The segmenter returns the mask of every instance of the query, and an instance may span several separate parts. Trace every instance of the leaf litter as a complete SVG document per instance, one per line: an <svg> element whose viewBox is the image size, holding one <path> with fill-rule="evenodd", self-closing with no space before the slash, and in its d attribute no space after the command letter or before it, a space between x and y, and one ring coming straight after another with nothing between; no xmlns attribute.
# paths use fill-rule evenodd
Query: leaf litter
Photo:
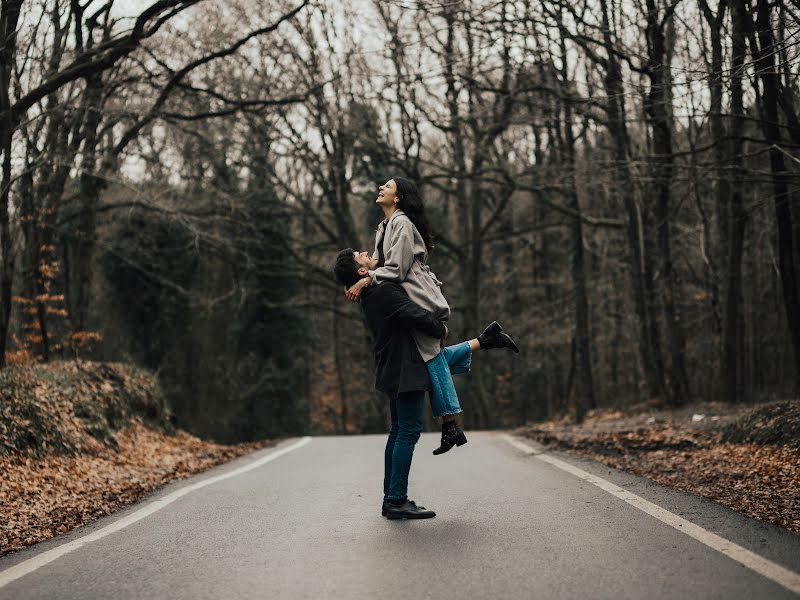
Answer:
<svg viewBox="0 0 800 600"><path fill-rule="evenodd" d="M659 483L704 497L754 518L800 533L800 401L778 401L756 406L729 405L720 403L706 403L672 411L653 409L645 406L627 413L616 411L592 411L582 425L564 421L549 421L522 428L516 432L552 448L591 458L606 465L648 478Z"/></svg>
<svg viewBox="0 0 800 600"><path fill-rule="evenodd" d="M146 371L122 364L61 362L44 365L29 365L9 367L0 371L0 556L67 532L131 504L171 481L181 479L273 443L266 440L234 445L222 445L202 440L173 426L154 378Z"/></svg>

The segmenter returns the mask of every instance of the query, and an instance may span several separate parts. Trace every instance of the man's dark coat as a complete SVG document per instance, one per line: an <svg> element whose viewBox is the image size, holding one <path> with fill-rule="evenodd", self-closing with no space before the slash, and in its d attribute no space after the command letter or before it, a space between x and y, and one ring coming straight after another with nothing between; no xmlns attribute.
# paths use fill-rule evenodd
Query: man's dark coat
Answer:
<svg viewBox="0 0 800 600"><path fill-rule="evenodd" d="M411 333L413 328L433 337L440 338L444 337L446 329L443 323L434 317L432 313L422 308L410 300L400 284L389 282L383 282L377 285L368 286L362 291L361 304L368 326L373 333L376 368L376 388L393 398L404 392L412 391L429 390L430 386L427 370Z"/></svg>

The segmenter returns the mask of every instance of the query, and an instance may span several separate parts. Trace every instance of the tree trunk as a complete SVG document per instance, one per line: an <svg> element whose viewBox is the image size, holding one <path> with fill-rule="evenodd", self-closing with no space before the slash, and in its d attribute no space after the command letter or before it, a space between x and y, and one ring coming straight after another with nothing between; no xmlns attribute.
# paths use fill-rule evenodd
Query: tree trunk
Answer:
<svg viewBox="0 0 800 600"><path fill-rule="evenodd" d="M566 46L562 30L561 40L562 82L564 124L563 155L567 176L566 197L568 205L575 213L570 227L572 248L571 275L575 299L575 324L573 350L575 382L574 389L574 408L573 413L576 423L582 422L588 410L596 407L596 401L590 347L589 306L585 272L582 221L580 214L580 205L576 186L575 169L575 142L573 130L573 117L571 101L567 95L569 84L566 59L567 55Z"/></svg>
<svg viewBox="0 0 800 600"><path fill-rule="evenodd" d="M711 305L718 336L722 337L722 317L720 309L721 299L725 292L720 288L727 269L729 219L728 206L730 191L727 168L728 159L727 144L723 143L725 136L724 118L722 112L723 90L723 71L722 28L728 0L719 0L716 15L711 11L706 0L698 0L708 25L712 52L711 61L711 76L708 80L710 99L709 119L711 139L714 144L714 159L716 170L716 180L713 185L715 194L717 234L715 244L707 247L707 256L709 264L709 285L711 293Z"/></svg>
<svg viewBox="0 0 800 600"><path fill-rule="evenodd" d="M795 393L800 389L800 290L798 290L797 269L794 258L794 234L792 205L798 202L790 189L790 174L786 168L784 156L780 149L781 143L780 121L778 111L778 98L780 85L779 76L775 66L774 42L771 25L769 2L765 0L758 0L756 25L760 49L756 64L756 71L760 73L763 84L762 104L763 108L762 125L764 136L768 144L773 186L773 196L777 233L778 268L781 280L783 300L789 331L794 353Z"/></svg>
<svg viewBox="0 0 800 600"><path fill-rule="evenodd" d="M92 267L96 234L96 211L104 184L97 171L97 131L102 118L101 105L102 99L102 74L95 74L86 79L86 116L83 135L84 139L82 161L79 182L81 206L80 210L75 257L73 263L75 271L74 284L74 302L72 310L73 331L85 331L87 327L91 297Z"/></svg>
<svg viewBox="0 0 800 600"><path fill-rule="evenodd" d="M746 52L746 32L745 23L747 8L742 0L733 0L731 8L732 20L731 92L731 128L730 161L735 181L730 191L727 231L727 257L726 264L727 282L725 288L723 335L723 375L725 399L733 403L742 399L742 379L740 368L743 351L743 340L740 334L741 326L740 298L742 287L742 258L744 237L747 215L743 207L742 190L744 179L742 159L744 124L744 115L742 81L742 73Z"/></svg>
<svg viewBox="0 0 800 600"><path fill-rule="evenodd" d="M645 101L645 108L652 127L656 199L655 215L662 276L661 292L670 353L670 403L677 406L685 404L691 399L685 361L685 340L677 309L676 294L676 277L673 269L670 234L670 199L673 169L672 144L672 126L670 62L671 35L667 33L654 0L647 0L648 73L651 86Z"/></svg>
<svg viewBox="0 0 800 600"><path fill-rule="evenodd" d="M9 216L9 203L11 180L11 169L12 133L10 124L6 123L0 136L0 142L3 154L2 175L2 188L0 192L0 253L2 253L2 265L0 269L0 367L4 366L6 361L5 355L10 323L12 304L12 287L14 267L14 263ZM7 86L2 90L7 98ZM7 82L3 81L4 87Z"/></svg>
<svg viewBox="0 0 800 600"><path fill-rule="evenodd" d="M12 289L14 262L9 215L10 189L12 184L11 159L12 143L15 123L11 110L10 85L13 72L16 53L16 32L22 4L22 0L3 0L0 4L0 150L3 154L2 175L0 182L0 252L2 263L0 267L0 367L5 365L5 356L12 306Z"/></svg>
<svg viewBox="0 0 800 600"><path fill-rule="evenodd" d="M626 122L623 82L621 68L616 56L612 40L606 0L600 0L603 25L603 38L607 55L604 85L607 98L608 127L614 142L614 153L615 165L619 173L620 188L627 215L627 237L631 284L638 331L638 344L650 396L656 398L662 396L664 389L664 377L658 350L652 336L652 323L654 318L649 309L645 279L646 264L643 216L629 169L629 140Z"/></svg>
<svg viewBox="0 0 800 600"><path fill-rule="evenodd" d="M483 245L481 238L482 218L482 205L483 199L478 181L472 180L469 203L470 243L468 258L466 301L463 338L468 340L482 330L480 318L480 299L481 289ZM480 365L472 369L472 377L473 389L470 395L475 401L475 408L479 411L473 418L477 417L475 426L485 428L492 426L492 421L488 405L488 396L484 379L484 374ZM482 159L478 156L474 161L474 170L479 171L482 167Z"/></svg>
<svg viewBox="0 0 800 600"><path fill-rule="evenodd" d="M333 327L333 334L332 345L334 356L338 392L340 404L339 412L341 433L346 434L348 426L349 414L348 416L347 379L346 375L352 368L346 359L346 353L342 350L341 319L336 313L335 309L340 300L340 296L335 296L333 300L334 311L332 311Z"/></svg>

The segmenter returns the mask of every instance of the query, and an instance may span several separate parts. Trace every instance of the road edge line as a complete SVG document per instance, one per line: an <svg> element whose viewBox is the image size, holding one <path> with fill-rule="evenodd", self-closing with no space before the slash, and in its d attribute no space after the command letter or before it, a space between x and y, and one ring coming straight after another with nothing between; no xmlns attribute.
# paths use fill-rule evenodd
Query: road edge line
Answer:
<svg viewBox="0 0 800 600"><path fill-rule="evenodd" d="M259 459L228 472L219 474L181 488L145 505L141 508L126 516L96 531L41 553L0 572L0 589L16 580L85 545L94 542L137 522L165 507L181 497L199 489L226 479L237 476L261 466L309 443L313 438L306 436L292 444L276 450Z"/></svg>
<svg viewBox="0 0 800 600"><path fill-rule="evenodd" d="M699 526L647 500L600 477L587 472L567 462L532 447L509 434L503 434L504 439L511 445L527 454L590 483L681 532L728 557L751 570L795 593L800 594L800 574L782 566Z"/></svg>

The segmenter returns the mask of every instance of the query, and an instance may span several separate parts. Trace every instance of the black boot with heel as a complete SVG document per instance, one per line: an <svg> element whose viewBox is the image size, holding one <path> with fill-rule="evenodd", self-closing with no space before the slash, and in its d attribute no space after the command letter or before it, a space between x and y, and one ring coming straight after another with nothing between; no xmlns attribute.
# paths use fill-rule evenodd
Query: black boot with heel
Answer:
<svg viewBox="0 0 800 600"><path fill-rule="evenodd" d="M464 433L455 421L447 421L442 424L442 434L440 447L433 451L433 455L439 455L449 451L454 445L461 446L467 443L467 439Z"/></svg>
<svg viewBox="0 0 800 600"><path fill-rule="evenodd" d="M519 349L514 341L508 334L504 332L502 328L497 321L493 321L478 337L478 341L482 349L509 348L516 353L519 353Z"/></svg>

